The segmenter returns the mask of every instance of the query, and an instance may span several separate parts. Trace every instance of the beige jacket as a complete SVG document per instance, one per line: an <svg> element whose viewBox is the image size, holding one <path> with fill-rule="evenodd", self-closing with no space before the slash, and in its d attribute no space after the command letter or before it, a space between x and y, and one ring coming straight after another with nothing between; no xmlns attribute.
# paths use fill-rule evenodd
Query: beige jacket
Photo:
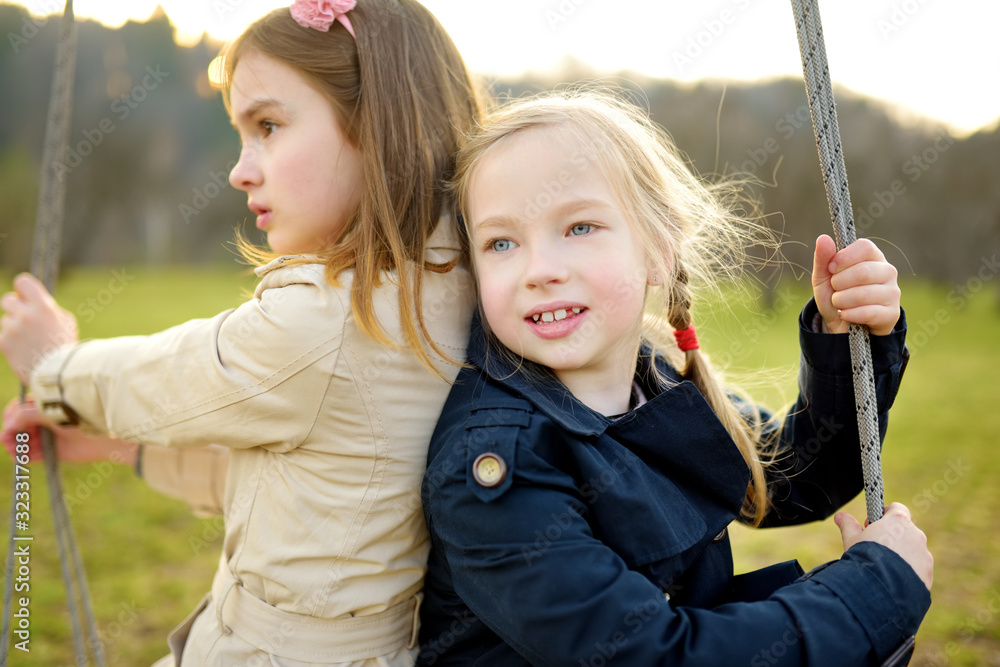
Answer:
<svg viewBox="0 0 1000 667"><path fill-rule="evenodd" d="M155 446L146 444L141 448L139 470L142 478L151 488L163 494L186 502L197 517L215 516L224 514L226 480L231 449L218 445L184 448Z"/></svg>
<svg viewBox="0 0 1000 667"><path fill-rule="evenodd" d="M226 531L222 560L215 584L216 598L231 584L293 619L331 619L376 615L413 598L421 589L429 544L418 495L428 441L451 384L432 375L407 348L390 349L373 342L357 325L350 309L351 272L342 275L340 288L329 286L319 264L285 266L283 258L256 270L261 278L253 299L212 319L194 320L155 335L89 341L59 350L36 368L32 384L43 391L57 373L64 401L90 426L118 437L165 447L225 446L231 450L224 501ZM423 311L427 329L440 348L454 359L462 361L475 294L467 271L459 267L446 274L424 273ZM374 296L377 318L394 341L402 342L396 288L388 279ZM450 223L441 225L430 240L427 260L444 263L456 256L458 244ZM241 629L225 625L221 604L216 604L221 634ZM452 380L459 369L443 362L438 367ZM143 461L147 476L156 464L155 454ZM305 659L297 648L289 658Z"/></svg>

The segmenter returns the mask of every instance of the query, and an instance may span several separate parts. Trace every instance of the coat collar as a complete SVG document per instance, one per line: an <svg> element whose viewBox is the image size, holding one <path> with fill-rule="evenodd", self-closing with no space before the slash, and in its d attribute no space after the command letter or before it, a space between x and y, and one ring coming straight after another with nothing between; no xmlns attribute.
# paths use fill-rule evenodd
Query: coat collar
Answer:
<svg viewBox="0 0 1000 667"><path fill-rule="evenodd" d="M482 392L486 402L477 403L472 409L496 407L496 394L515 393L533 405L536 410L566 431L586 440L586 446L573 448L574 464L583 479L603 479L602 474L614 469L631 483L606 485L593 503L591 511L602 514L603 539L614 545L617 551L634 555L649 566L647 573L651 581L673 581L695 561L700 553L740 512L751 474L737 446L694 384L684 380L662 357L654 356L648 345L642 345L635 375L649 401L614 422L583 404L558 380L529 377L523 367L515 366L504 357L487 350L487 339L478 316L473 321L468 356L503 392ZM674 517L675 523L658 538L655 545L636 540L635 524L620 517L624 507L635 507L634 515ZM675 383L662 389L653 378L653 365ZM637 488L658 490L635 506ZM658 471L651 476L635 472L645 470ZM655 546L655 559L648 551Z"/></svg>
<svg viewBox="0 0 1000 667"><path fill-rule="evenodd" d="M572 394L564 384L550 375L543 377L529 377L528 372L522 365L514 365L508 356L499 354L490 348L488 338L482 326L478 312L473 319L468 349L469 359L494 381L522 396L548 417L564 429L581 436L599 436L613 424L624 423L634 418L635 413L631 413L616 422L587 406ZM661 357L654 357L650 347L644 342L641 347L637 366L636 377L648 399L652 399L662 391L654 380L653 363L664 376L679 383L683 381L677 371Z"/></svg>

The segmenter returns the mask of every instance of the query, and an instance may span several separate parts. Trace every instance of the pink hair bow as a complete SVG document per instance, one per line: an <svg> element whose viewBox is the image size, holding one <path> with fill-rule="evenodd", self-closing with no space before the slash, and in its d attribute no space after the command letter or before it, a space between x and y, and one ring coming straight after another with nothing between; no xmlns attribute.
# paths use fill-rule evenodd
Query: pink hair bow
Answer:
<svg viewBox="0 0 1000 667"><path fill-rule="evenodd" d="M327 33L334 22L339 21L356 40L355 33L346 12L354 9L356 5L356 0L296 0L290 7L290 11L294 20L304 27L311 28Z"/></svg>

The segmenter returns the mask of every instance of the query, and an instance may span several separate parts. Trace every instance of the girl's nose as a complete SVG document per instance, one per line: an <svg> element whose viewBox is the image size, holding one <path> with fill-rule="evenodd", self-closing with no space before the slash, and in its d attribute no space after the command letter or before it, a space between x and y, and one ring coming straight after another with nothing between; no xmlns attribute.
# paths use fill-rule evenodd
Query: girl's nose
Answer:
<svg viewBox="0 0 1000 667"><path fill-rule="evenodd" d="M260 184L262 180L262 176L260 170L256 164L253 147L244 145L241 149L239 160L230 172L229 179L230 184L236 189L246 191L252 187Z"/></svg>
<svg viewBox="0 0 1000 667"><path fill-rule="evenodd" d="M565 282L569 274L568 266L557 244L532 244L527 253L527 266L525 266L524 277L525 284L529 287L534 288Z"/></svg>

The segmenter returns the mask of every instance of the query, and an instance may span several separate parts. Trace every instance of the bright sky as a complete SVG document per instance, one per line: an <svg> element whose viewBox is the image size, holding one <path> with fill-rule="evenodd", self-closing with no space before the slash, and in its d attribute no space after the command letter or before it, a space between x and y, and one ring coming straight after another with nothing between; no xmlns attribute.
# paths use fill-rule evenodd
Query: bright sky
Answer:
<svg viewBox="0 0 1000 667"><path fill-rule="evenodd" d="M790 5L787 0L563 0L508 0L488 3L481 0L422 0L449 31L472 69L483 74L512 75L551 68L570 55L606 73L629 70L652 76L689 81L706 78L748 80L802 74ZM1000 2L989 0L826 0L820 3L833 80L860 93L891 101L895 106L943 121L962 133L993 124L1000 118L1000 50L995 47L996 26L1000 24ZM233 38L251 21L275 7L288 5L290 0L74 0L77 15L97 18L109 25L119 25L130 18L145 20L160 3L177 27L180 41L196 40L205 31L221 39ZM60 11L64 0L19 0L37 14Z"/></svg>

